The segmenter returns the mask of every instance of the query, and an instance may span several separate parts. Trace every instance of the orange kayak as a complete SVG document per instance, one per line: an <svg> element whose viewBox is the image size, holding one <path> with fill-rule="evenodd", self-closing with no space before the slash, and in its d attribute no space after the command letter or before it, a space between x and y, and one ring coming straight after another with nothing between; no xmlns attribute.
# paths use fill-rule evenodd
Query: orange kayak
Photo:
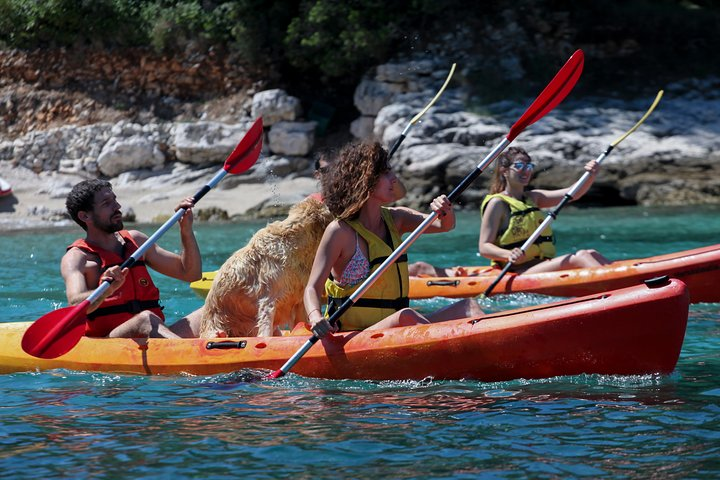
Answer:
<svg viewBox="0 0 720 480"><path fill-rule="evenodd" d="M520 378L540 378L587 373L628 375L672 372L677 362L685 334L689 303L687 286L682 282L665 278L628 288L560 302L433 324L330 335L315 344L295 365L292 372L303 376L336 379L396 380L405 379L473 379L485 381L501 381ZM209 375L248 369L276 370L306 342L310 333L301 325L286 336L219 339L102 339L84 337L70 353L51 360L37 359L24 353L20 346L22 336L30 322L0 323L0 373L57 369L142 374L181 374Z"/></svg>
<svg viewBox="0 0 720 480"><path fill-rule="evenodd" d="M526 292L563 297L582 296L627 287L658 276L666 275L680 279L687 284L690 291L691 303L710 302L720 302L720 273L720 244L647 258L617 261L603 267L567 270L544 273L519 275L508 272L490 295ZM465 267L468 275L453 277L410 277L409 297L415 299L438 297L460 298L477 296L484 293L501 271L488 266ZM217 272L204 272L201 280L191 283L190 288L202 298L206 297Z"/></svg>
<svg viewBox="0 0 720 480"><path fill-rule="evenodd" d="M524 292L564 297L574 297L627 287L664 274L682 280L689 287L691 303L708 302L720 302L720 244L701 248L640 259L616 261L601 267L576 269L534 274L506 274L490 295ZM489 286L499 275L500 269L486 267L464 267L469 275L454 277L410 277L410 298L448 297L456 298L477 296L484 293Z"/></svg>

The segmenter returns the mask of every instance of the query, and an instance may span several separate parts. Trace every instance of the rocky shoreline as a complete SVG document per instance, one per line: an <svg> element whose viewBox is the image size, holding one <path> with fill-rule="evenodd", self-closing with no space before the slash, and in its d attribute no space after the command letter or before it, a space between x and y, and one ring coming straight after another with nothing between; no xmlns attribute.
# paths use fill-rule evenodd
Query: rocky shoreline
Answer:
<svg viewBox="0 0 720 480"><path fill-rule="evenodd" d="M318 188L312 176L312 157L323 145L316 133L325 119L303 111L299 100L280 90L264 90L249 97L231 118L135 123L129 119L32 131L14 138L0 138L0 175L11 183L16 195L0 199L0 227L4 230L65 224L63 199L73 184L82 178L102 176L111 180L126 210L131 209L139 223L168 217L176 203L202 186L214 174L255 117L262 116L266 127L265 147L260 161L250 171L238 176L229 176L197 208L200 218L267 217L282 215L288 206ZM709 78L664 86L665 94L654 114L609 156L586 201L601 205L633 204L662 205L720 203L720 93L720 78ZM436 194L449 192L499 142L533 99L529 98L475 106L466 89L451 86L435 106L415 125L392 161L409 190L404 203L422 209ZM539 166L533 185L540 188L555 188L569 185L580 177L584 162L596 157L643 115L655 96L625 100L598 97L574 98L572 94L560 106L522 133L513 144L527 149ZM433 96L446 76L448 61L420 59L378 66L370 71L355 92L354 102L361 114L348 130L355 138L376 139L389 146L396 140L407 123ZM460 198L459 207L476 208L485 193L490 174L489 170Z"/></svg>

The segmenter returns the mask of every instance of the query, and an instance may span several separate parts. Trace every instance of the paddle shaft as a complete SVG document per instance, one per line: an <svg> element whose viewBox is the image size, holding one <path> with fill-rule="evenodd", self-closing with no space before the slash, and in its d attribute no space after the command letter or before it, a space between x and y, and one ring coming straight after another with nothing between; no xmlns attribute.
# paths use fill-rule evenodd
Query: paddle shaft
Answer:
<svg viewBox="0 0 720 480"><path fill-rule="evenodd" d="M412 127L413 123L408 123L394 143L388 153L388 159L392 158L392 157L406 137L409 132L410 128Z"/></svg>
<svg viewBox="0 0 720 480"><path fill-rule="evenodd" d="M185 214L186 209L181 208L169 219L152 235L127 259L120 265L120 269L131 268L157 241L164 234ZM78 315L101 298L110 287L112 280L105 280L82 302L74 307L73 314ZM43 352L53 340L58 335L70 325L63 322L58 322L38 344L36 349L40 352ZM205 195L227 175L226 169L221 169L216 173L212 179L193 196L193 205Z"/></svg>
<svg viewBox="0 0 720 480"><path fill-rule="evenodd" d="M525 128L544 116L562 101L572 89L580 76L584 59L583 51L577 50L515 124L511 128L508 134L488 155L450 194L448 198L452 203L482 172ZM356 299L360 297L373 283L422 233L439 215L433 211L410 235L361 285L333 314L328 320L333 325L341 315L355 303ZM277 378L287 373L298 360L320 339L314 334L279 370L269 374L268 378ZM410 122L411 126L428 109L435 99ZM436 98L442 93L441 89Z"/></svg>
<svg viewBox="0 0 720 480"><path fill-rule="evenodd" d="M559 213L565 205L574 199L578 192L590 178L592 174L586 171L583 175L563 197L559 204L555 208L548 212L546 217L542 223L537 227L533 233L523 244L520 248L524 253L530 248L541 234L557 217ZM512 261L508 261L496 279L488 287L482 295L485 297L489 295L514 264ZM615 146L609 145L606 150L599 155L596 161L599 165L610 153Z"/></svg>
<svg viewBox="0 0 720 480"><path fill-rule="evenodd" d="M443 93L448 85L454 73L456 66L454 62L450 71L443 85L433 98L422 110L412 118L403 130L400 136L396 140L390 149L388 155L388 160L392 157L406 137L411 127L418 122L423 115L430 109Z"/></svg>
<svg viewBox="0 0 720 480"><path fill-rule="evenodd" d="M127 259L120 265L120 269L131 268L158 240L162 236L185 214L186 208L181 208L176 211L174 215L169 219L154 233ZM193 205L202 198L227 175L227 171L222 169L216 173L214 177L193 196ZM91 304L98 300L107 290L111 286L112 280L105 280L86 300Z"/></svg>
<svg viewBox="0 0 720 480"><path fill-rule="evenodd" d="M570 201L574 198L577 193L584 185L591 175L590 171L585 173L580 179L563 198L556 208L549 212L546 218L520 248L524 253L535 242L543 230L553 222L562 208ZM599 164L608 156L617 145L638 129L641 124L646 120L655 109L663 95L664 91L660 90L650 107L635 125L629 130L612 142L600 156L595 160ZM499 275L481 296L484 297L488 296L512 266L513 262L508 261Z"/></svg>
<svg viewBox="0 0 720 480"><path fill-rule="evenodd" d="M86 320L86 310L106 293L112 281L103 281L86 299L72 307L56 310L39 318L26 330L21 343L22 348L26 353L41 358L55 358L66 353L76 345L84 334L83 324ZM222 169L191 198L193 206L229 173L236 174L242 173L254 165L258 158L262 147L263 129L262 118L258 118L225 161ZM167 222L143 243L134 254L120 265L121 269L133 266L164 233L186 213L186 208L180 208Z"/></svg>

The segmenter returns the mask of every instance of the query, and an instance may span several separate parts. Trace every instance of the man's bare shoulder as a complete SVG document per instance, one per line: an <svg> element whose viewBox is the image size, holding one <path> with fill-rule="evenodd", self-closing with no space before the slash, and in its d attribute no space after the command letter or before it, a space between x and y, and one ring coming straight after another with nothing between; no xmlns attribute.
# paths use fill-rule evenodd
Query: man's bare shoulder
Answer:
<svg viewBox="0 0 720 480"><path fill-rule="evenodd" d="M140 231L136 230L128 230L128 234L136 241L136 243L140 244L147 240L149 238L147 235Z"/></svg>
<svg viewBox="0 0 720 480"><path fill-rule="evenodd" d="M81 248L75 247L70 247L63 256L61 260L60 267L61 273L65 276L72 272L83 272L90 263L95 261L95 257Z"/></svg>

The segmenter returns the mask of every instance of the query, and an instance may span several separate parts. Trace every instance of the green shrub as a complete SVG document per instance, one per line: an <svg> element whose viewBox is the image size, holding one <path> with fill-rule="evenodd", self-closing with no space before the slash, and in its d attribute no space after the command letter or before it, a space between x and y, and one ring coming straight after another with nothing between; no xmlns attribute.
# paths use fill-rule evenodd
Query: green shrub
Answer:
<svg viewBox="0 0 720 480"><path fill-rule="evenodd" d="M503 35L503 29L511 24L518 37L530 39L512 49L528 78L546 78L570 48L588 48L587 70L594 69L596 84L613 88L613 82L640 83L649 75L678 78L716 72L712 54L720 48L720 4L713 0L647 0L572 2L565 0L499 0L481 2L422 0L389 1L383 0L0 0L0 46L15 48L74 47L82 44L103 47L150 47L159 52L174 54L217 47L236 54L244 62L267 62L293 82L302 77L329 86L354 83L367 67L388 60L392 55L421 50L462 26L470 33L459 41L472 45L469 54L484 71L468 73L469 80L483 80L489 90L518 89L497 75L492 77L493 63L502 59L503 48L514 39Z"/></svg>
<svg viewBox="0 0 720 480"><path fill-rule="evenodd" d="M23 0L0 0L0 41L9 46L25 48L72 46L77 44L100 42L106 44L116 43L124 45L143 42L143 37L135 26L139 6L142 2L135 0L47 0L43 1Z"/></svg>

